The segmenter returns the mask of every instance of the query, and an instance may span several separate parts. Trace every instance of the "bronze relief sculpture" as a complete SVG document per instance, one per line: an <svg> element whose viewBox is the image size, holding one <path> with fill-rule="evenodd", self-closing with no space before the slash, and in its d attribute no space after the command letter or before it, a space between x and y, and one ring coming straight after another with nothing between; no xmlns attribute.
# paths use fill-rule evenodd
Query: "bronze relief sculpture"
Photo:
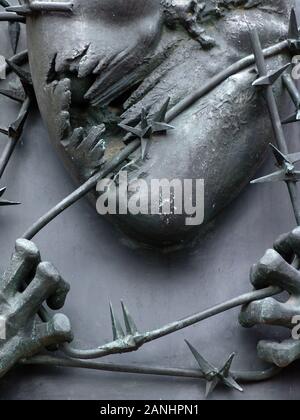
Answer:
<svg viewBox="0 0 300 420"><path fill-rule="evenodd" d="M133 179L141 177L150 183L151 179L193 178L205 180L206 189L205 206L206 221L211 220L252 178L261 162L270 138L264 134L271 129L262 99L252 90L253 73L248 69L227 79L200 102L195 100L184 112L176 112L176 108L214 75L251 51L248 38L249 24L259 27L264 23L262 42L266 47L282 39L285 34L290 5L275 1L276 13L270 13L268 4L253 8L243 7L243 2L209 2L205 7L199 2L138 1L127 2L119 1L74 2L74 12L68 16L46 14L27 18L27 32L33 81L40 109L54 144L74 177L82 182L91 176L111 157L135 136L132 131L140 122L143 107L151 119L170 99L167 116L174 129L154 133L151 142L143 139L143 151L129 157L135 164L128 168ZM153 215L118 215L110 220L141 242L164 245L186 240L196 232L184 224L185 214L164 218ZM289 62L290 57L283 53L272 58L272 66L278 67ZM222 170L216 169L222 156Z"/></svg>
<svg viewBox="0 0 300 420"><path fill-rule="evenodd" d="M17 243L10 267L3 276L0 286L0 316L5 326L5 337L0 342L0 371L2 376L17 363L85 367L104 370L102 363L86 361L113 354L135 351L146 344L232 308L244 305L240 317L241 324L247 328L257 324L278 325L293 329L293 319L299 315L299 272L300 240L299 227L289 234L283 235L252 271L251 280L256 290L208 310L145 333L139 331L126 306L122 303L123 327L111 306L113 341L92 350L78 350L72 346L72 334L69 320L63 315L51 315L44 304L55 310L62 309L69 287L50 263L42 263L36 246L31 242L36 233L68 207L89 192L91 201L97 200L96 184L103 177L115 178L125 166L129 173L129 183L141 178L150 184L152 179L205 179L205 222L203 227L185 225L186 214L121 214L107 217L139 244L163 248L175 245L187 246L224 207L229 204L254 177L271 144L279 170L254 182L282 181L287 184L298 227L300 222L296 185L300 176L294 165L300 160L300 155L289 153L277 105L284 94L289 94L297 109L295 115L286 119L285 124L299 121L300 94L289 72L291 59L300 51L299 29L292 2L280 0L179 1L157 0L75 0L71 2L45 2L27 0L16 6L10 6L5 0L0 3L7 9L0 17L8 21L13 47L17 44L19 25L26 23L28 53L19 53L7 61L7 71L14 71L21 81L22 89L2 89L1 93L22 103L19 118L5 132L11 140L0 161L0 174L4 171L20 138L31 104L36 99L53 144L73 177L81 186L28 229ZM258 347L259 357L272 364L269 370L262 372L232 372L233 354L220 370L207 362L192 344L187 343L199 366L197 371L112 365L111 369L135 373L204 378L207 382L207 396L220 382L241 392L240 381L258 381L272 377L300 357L299 341L292 338L283 343L261 342ZM280 294L284 289L292 296L285 304L271 297ZM60 350L65 356L39 355L40 351L50 347L54 351ZM30 71L22 66L28 56Z"/></svg>

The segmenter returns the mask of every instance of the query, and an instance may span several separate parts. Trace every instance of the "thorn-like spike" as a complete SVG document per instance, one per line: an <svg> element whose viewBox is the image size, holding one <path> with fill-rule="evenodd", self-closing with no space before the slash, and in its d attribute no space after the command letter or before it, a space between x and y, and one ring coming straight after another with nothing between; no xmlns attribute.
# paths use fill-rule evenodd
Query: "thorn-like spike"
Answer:
<svg viewBox="0 0 300 420"><path fill-rule="evenodd" d="M146 110L143 106L141 113L141 126L142 130L143 130L147 129L148 125L147 111Z"/></svg>
<svg viewBox="0 0 300 420"><path fill-rule="evenodd" d="M218 377L216 377L211 381L207 381L206 384L205 399L209 399L208 398L213 392L219 383L220 381Z"/></svg>
<svg viewBox="0 0 300 420"><path fill-rule="evenodd" d="M112 304L110 302L110 310L112 325L113 334L113 338L114 340L118 340L124 338L125 336L124 332L118 319L115 315Z"/></svg>
<svg viewBox="0 0 300 420"><path fill-rule="evenodd" d="M235 353L232 353L226 362L223 368L222 368L220 373L225 377L228 377L230 374L230 370L234 359L236 355Z"/></svg>
<svg viewBox="0 0 300 420"><path fill-rule="evenodd" d="M255 184L273 182L277 182L284 181L286 177L286 174L284 170L281 170L276 172L265 176L251 181L251 184Z"/></svg>
<svg viewBox="0 0 300 420"><path fill-rule="evenodd" d="M16 206L21 204L20 202L16 202L5 200L0 200L0 207L7 206Z"/></svg>
<svg viewBox="0 0 300 420"><path fill-rule="evenodd" d="M9 136L9 129L1 127L0 128L0 133L5 134L3 135Z"/></svg>
<svg viewBox="0 0 300 420"><path fill-rule="evenodd" d="M153 121L158 122L166 123L166 116L169 106L170 102L170 98L169 96L165 102L164 102L162 106L153 117Z"/></svg>
<svg viewBox="0 0 300 420"><path fill-rule="evenodd" d="M199 366L201 372L205 376L206 380L212 373L216 373L217 369L204 359L196 349L189 341L185 340L185 341L193 355L197 362Z"/></svg>
<svg viewBox="0 0 300 420"><path fill-rule="evenodd" d="M243 390L235 380L231 374L230 371L234 357L235 357L235 353L231 354L222 369L218 369L208 363L190 343L186 340L185 340L195 358L199 364L200 370L207 382L206 387L206 393L205 397L207 398L213 391L220 382L231 388L238 390L238 391L243 392Z"/></svg>
<svg viewBox="0 0 300 420"><path fill-rule="evenodd" d="M21 134L25 123L28 116L29 111L28 109L21 114L20 114L16 121L15 121L10 125L9 130L9 136L13 138L18 138Z"/></svg>
<svg viewBox="0 0 300 420"><path fill-rule="evenodd" d="M168 99L163 105L161 109L149 120L148 113L149 111L143 107L141 111L140 118L140 123L136 127L132 127L123 123L120 123L119 126L130 134L125 137L125 142L129 141L133 135L141 139L141 156L143 161L146 158L150 143L150 140L153 134L158 132L160 133L165 132L171 129L174 129L174 127L164 122L170 99L169 97Z"/></svg>
<svg viewBox="0 0 300 420"><path fill-rule="evenodd" d="M0 200L0 207L5 206L14 206L19 205L22 203L16 202L5 200ZM6 187L0 189L0 197L2 197L6 191Z"/></svg>
<svg viewBox="0 0 300 420"><path fill-rule="evenodd" d="M294 171L287 174L285 170L281 170L279 171L274 173L252 181L251 180L251 184L267 183L272 182L288 182L288 181L292 182L296 182L300 181L300 172L298 171Z"/></svg>
<svg viewBox="0 0 300 420"><path fill-rule="evenodd" d="M117 340L118 339L117 335L116 326L116 322L114 313L111 301L110 304L110 312L112 325L113 335L113 340Z"/></svg>
<svg viewBox="0 0 300 420"><path fill-rule="evenodd" d="M236 390L240 392L244 392L243 388L240 386L232 376L227 376L229 377L224 377L222 382L228 387L232 389Z"/></svg>
<svg viewBox="0 0 300 420"><path fill-rule="evenodd" d="M275 157L278 164L281 168L284 164L285 163L291 164L293 163L289 161L288 157L283 154L279 149L272 144L271 143L269 144Z"/></svg>
<svg viewBox="0 0 300 420"><path fill-rule="evenodd" d="M175 129L175 127L171 125L164 123L153 121L152 126L152 131L153 133L166 132L166 131Z"/></svg>
<svg viewBox="0 0 300 420"><path fill-rule="evenodd" d="M255 82L254 80L253 85L254 87L261 86L270 86L274 84L281 76L291 65L291 63L289 63L285 65L278 70L269 73L265 76L259 77Z"/></svg>
<svg viewBox="0 0 300 420"><path fill-rule="evenodd" d="M21 26L19 22L9 22L9 35L12 48L14 54L16 54L20 37L21 30Z"/></svg>
<svg viewBox="0 0 300 420"><path fill-rule="evenodd" d="M6 191L6 189L8 188L4 187L0 189L0 197L2 197Z"/></svg>
<svg viewBox="0 0 300 420"><path fill-rule="evenodd" d="M6 61L8 65L11 69L20 79L23 85L30 86L32 86L32 78L30 73L25 70L24 70L19 66L17 65L12 61L8 59L6 59Z"/></svg>
<svg viewBox="0 0 300 420"><path fill-rule="evenodd" d="M219 373L219 377L220 377L222 382L228 387L232 389L234 389L240 392L243 392L243 390L233 377L230 372L232 365L234 359L236 355L235 353L232 353L226 362L223 368L221 369Z"/></svg>
<svg viewBox="0 0 300 420"><path fill-rule="evenodd" d="M149 124L149 126L147 126L145 130L144 130L142 134L142 138L146 139L150 139L152 135L152 128Z"/></svg>
<svg viewBox="0 0 300 420"><path fill-rule="evenodd" d="M292 123L295 123L300 121L300 110L295 110L297 111L282 121L283 126L284 125Z"/></svg>
<svg viewBox="0 0 300 420"><path fill-rule="evenodd" d="M299 38L299 28L295 8L292 8L291 12L290 17L289 27L288 38L292 40L295 40Z"/></svg>
<svg viewBox="0 0 300 420"><path fill-rule="evenodd" d="M134 335L138 333L138 330L127 308L123 302L122 300L121 302L122 310L127 333L130 335Z"/></svg>
<svg viewBox="0 0 300 420"><path fill-rule="evenodd" d="M168 109L170 101L170 97L168 97L168 98L162 106L158 112L153 115L151 123L152 133L161 132L165 132L171 129L172 129L176 128L166 123L166 116Z"/></svg>
<svg viewBox="0 0 300 420"><path fill-rule="evenodd" d="M139 128L132 127L125 124L120 123L118 126L124 130L130 133L139 138L141 138L143 134L142 130Z"/></svg>
<svg viewBox="0 0 300 420"><path fill-rule="evenodd" d="M300 108L300 93L297 86L294 81L290 74L284 74L282 78L283 84L289 95L291 99L295 105L297 110L299 110Z"/></svg>
<svg viewBox="0 0 300 420"><path fill-rule="evenodd" d="M289 45L291 49L298 52L300 47L300 35L298 21L296 12L294 8L291 11L290 20L289 25L288 38Z"/></svg>

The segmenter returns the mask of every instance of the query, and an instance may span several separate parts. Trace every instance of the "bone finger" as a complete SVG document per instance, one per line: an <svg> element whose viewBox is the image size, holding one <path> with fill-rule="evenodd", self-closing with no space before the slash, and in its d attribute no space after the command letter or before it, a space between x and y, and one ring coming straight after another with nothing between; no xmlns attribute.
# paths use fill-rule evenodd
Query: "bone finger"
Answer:
<svg viewBox="0 0 300 420"><path fill-rule="evenodd" d="M258 354L261 359L267 362L274 364L279 367L283 368L288 366L292 363L300 358L300 341L291 339L279 343L268 341L261 341L258 345Z"/></svg>
<svg viewBox="0 0 300 420"><path fill-rule="evenodd" d="M246 328L250 328L256 325L267 325L280 326L292 329L290 328L294 328L293 319L296 314L300 314L299 308L296 309L295 307L287 304L281 303L272 298L268 298L261 301L256 301L251 303L243 308L240 315L239 320L240 324Z"/></svg>
<svg viewBox="0 0 300 420"><path fill-rule="evenodd" d="M65 315L61 314L56 314L51 320L46 323L41 323L36 326L36 336L39 344L43 347L47 347L59 344L69 343L73 340L73 336L71 326L69 319Z"/></svg>
<svg viewBox="0 0 300 420"><path fill-rule="evenodd" d="M51 310L57 310L62 309L65 303L68 294L70 290L70 285L62 278L61 277L58 285L53 295L50 296L47 300L47 304Z"/></svg>
<svg viewBox="0 0 300 420"><path fill-rule="evenodd" d="M3 276L0 287L1 291L10 295L14 293L19 290L25 283L31 280L31 276L40 261L40 255L38 250L36 246L33 242L28 241L24 239L17 239L15 246L15 250L11 258L10 264Z"/></svg>
<svg viewBox="0 0 300 420"><path fill-rule="evenodd" d="M38 267L34 279L24 291L20 297L18 311L22 317L28 317L32 316L37 313L44 301L50 298L54 294L61 283L61 277L55 267L51 263L45 262L41 262Z"/></svg>
<svg viewBox="0 0 300 420"><path fill-rule="evenodd" d="M275 243L274 245L274 249L278 252L289 262L291 262L294 255L296 255L300 258L300 227L296 227L292 232L281 235Z"/></svg>
<svg viewBox="0 0 300 420"><path fill-rule="evenodd" d="M270 286L270 285L279 287L287 291L292 294L300 294L300 273L293 267L285 261L279 253L274 250L268 250L265 255L256 266L254 266L251 272L251 281L254 287L258 289Z"/></svg>

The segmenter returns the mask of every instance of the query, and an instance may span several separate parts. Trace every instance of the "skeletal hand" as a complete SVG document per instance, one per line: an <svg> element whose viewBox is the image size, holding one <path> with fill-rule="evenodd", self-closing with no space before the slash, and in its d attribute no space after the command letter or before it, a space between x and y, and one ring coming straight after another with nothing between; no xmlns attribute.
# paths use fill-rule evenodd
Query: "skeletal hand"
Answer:
<svg viewBox="0 0 300 420"><path fill-rule="evenodd" d="M240 321L241 325L247 328L260 324L279 326L285 327L293 330L300 319L300 273L292 264L294 257L300 258L300 226L290 233L281 236L274 245L274 249L269 249L259 263L252 268L251 275L251 281L256 290L270 286L277 286L290 294L289 298L286 303L281 303L272 298L268 298L261 301L257 301L245 306L240 315ZM258 351L259 357L268 362L273 363L280 367L285 367L296 360L300 359L300 340L296 337L293 337L280 343L269 341L261 341L258 345Z"/></svg>
<svg viewBox="0 0 300 420"><path fill-rule="evenodd" d="M72 334L69 320L65 315L57 314L47 322L42 322L37 315L45 300L51 309L57 310L62 308L69 290L69 286L61 277L53 265L46 262L41 262L39 251L33 243L20 238L16 243L15 251L12 257L9 267L0 280L0 377L4 376L19 360L30 357L47 347L72 341Z"/></svg>

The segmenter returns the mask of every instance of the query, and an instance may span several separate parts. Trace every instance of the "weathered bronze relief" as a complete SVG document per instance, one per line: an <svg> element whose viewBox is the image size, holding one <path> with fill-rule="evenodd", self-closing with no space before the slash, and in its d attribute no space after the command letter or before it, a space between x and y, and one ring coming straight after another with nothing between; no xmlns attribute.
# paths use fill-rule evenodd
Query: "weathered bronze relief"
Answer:
<svg viewBox="0 0 300 420"><path fill-rule="evenodd" d="M10 139L0 159L0 175L2 175L21 137L31 104L36 100L54 145L70 173L81 186L30 227L17 242L11 262L0 283L0 319L5 327L5 336L0 337L0 377L17 364L35 364L76 367L146 374L203 378L207 383L207 397L219 383L242 392L239 382L262 381L280 373L282 369L300 358L300 341L292 338L282 343L262 342L258 345L258 356L271 364L269 370L260 372L233 372L231 368L234 353L220 369L205 360L191 343L186 342L198 364L198 371L115 365L109 366L89 361L113 354L131 352L149 343L235 307L242 306L240 322L246 328L257 324L280 325L293 330L295 317L300 315L300 276L299 272L300 242L300 213L297 184L300 174L295 165L300 161L300 153L290 153L282 125L299 122L300 95L291 74L292 57L300 53L300 37L296 14L290 1L278 0L180 1L152 0L76 0L69 2L23 1L19 6L10 6L5 0L0 3L7 10L0 14L0 20L8 21L13 52L17 53L21 24L26 24L28 50L7 59L7 72L14 72L21 82L20 88L0 89L1 94L21 103L20 114L10 127L1 129ZM104 177L115 178L124 167L130 172L129 182L143 178L149 185L153 179L205 179L205 226L251 181L255 183L281 181L286 183L295 215L297 227L293 232L282 236L251 271L251 280L255 290L210 309L147 332L138 329L125 304L121 304L123 326L111 305L113 338L111 342L95 349L83 350L74 348L70 322L65 315L50 313L46 306L53 310L62 310L70 286L63 280L53 265L42 261L38 250L32 241L36 234L67 208L89 193L93 202L98 198L95 186ZM132 214L108 216L110 220L138 243L156 247L185 246L201 233L199 226L186 226L186 213L179 214L171 213L167 215ZM252 181L269 148L270 142L278 169L273 174ZM280 116L277 105L284 94L289 95L297 110L290 116ZM280 303L273 298L284 290L291 296L286 303ZM19 204L3 200L0 205ZM64 357L49 352L63 352ZM48 354L38 354L45 349L49 350Z"/></svg>

